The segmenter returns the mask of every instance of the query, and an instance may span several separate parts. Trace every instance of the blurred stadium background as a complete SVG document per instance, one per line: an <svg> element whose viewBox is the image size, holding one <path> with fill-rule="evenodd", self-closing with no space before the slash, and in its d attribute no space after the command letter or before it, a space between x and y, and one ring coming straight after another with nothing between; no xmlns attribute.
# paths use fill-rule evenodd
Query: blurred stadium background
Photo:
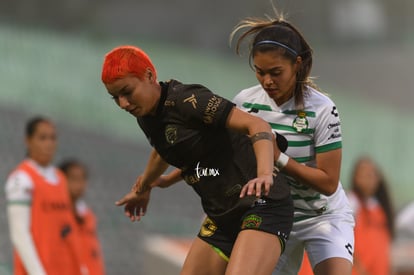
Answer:
<svg viewBox="0 0 414 275"><path fill-rule="evenodd" d="M86 162L92 171L87 200L99 218L99 236L101 240L108 274L179 274L171 268L182 261L180 247L197 233L203 215L198 199L191 189L182 183L165 190L154 190L148 213L142 222L131 224L114 204L129 188L145 164L150 148L132 117L116 108L100 82L100 73L103 56L111 48L120 44L132 44L142 47L151 57L157 68L160 80L173 78L190 83L200 83L230 99L241 89L257 83L249 67L246 56L237 57L228 42L228 35L238 21L248 16L274 15L269 0L244 1L194 0L157 1L61 0L15 0L0 2L0 154L2 161L0 167L0 180L4 183L9 172L24 157L23 138L24 124L29 117L39 114L50 117L57 122L59 133L59 152L56 160L74 156ZM414 57L414 18L412 14L414 2L410 0L303 0L289 1L273 1L305 34L315 51L313 76L317 77L316 83L336 101L342 118L343 136L343 158L342 181L347 188L353 162L360 154L368 154L378 161L390 181L396 211L414 199L412 181L412 166L414 126L413 94L411 85ZM12 253L8 232L5 208L4 188L0 188L0 274L12 274ZM166 254L177 256L164 266L160 265L159 258ZM172 249L164 239L176 241Z"/></svg>

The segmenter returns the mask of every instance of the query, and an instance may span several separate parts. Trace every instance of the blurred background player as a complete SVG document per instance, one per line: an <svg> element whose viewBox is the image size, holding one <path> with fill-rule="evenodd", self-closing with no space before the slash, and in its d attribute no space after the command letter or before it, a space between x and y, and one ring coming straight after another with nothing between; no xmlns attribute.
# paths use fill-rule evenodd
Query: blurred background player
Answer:
<svg viewBox="0 0 414 275"><path fill-rule="evenodd" d="M74 229L75 223L72 213L72 207L67 188L66 180L62 172L52 164L57 145L57 133L54 125L50 120L40 117L35 117L27 122L25 134L26 138L25 143L27 150L27 156L8 177L5 187L7 202L7 210L11 241L14 248L14 275L29 274L44 275L48 274L65 275L81 275L80 253L76 234Z"/></svg>
<svg viewBox="0 0 414 275"><path fill-rule="evenodd" d="M414 241L414 202L410 202L410 203L406 205L398 212L396 217L395 224L396 230L402 239L407 239L413 241Z"/></svg>
<svg viewBox="0 0 414 275"><path fill-rule="evenodd" d="M354 264L352 274L357 275L388 275L392 272L390 267L391 261L390 255L391 249L391 245L394 234L394 213L390 195L388 189L388 185L380 169L372 159L366 156L362 156L355 163L352 175L351 189L349 195L350 202L353 209L356 221L355 232L355 243Z"/></svg>
<svg viewBox="0 0 414 275"><path fill-rule="evenodd" d="M77 224L80 240L82 261L86 267L88 275L101 275L105 274L103 256L100 243L97 234L97 224L95 215L85 202L84 196L88 183L88 171L85 164L75 159L65 159L59 165L59 167L63 172L66 175L70 197L72 202L73 211Z"/></svg>

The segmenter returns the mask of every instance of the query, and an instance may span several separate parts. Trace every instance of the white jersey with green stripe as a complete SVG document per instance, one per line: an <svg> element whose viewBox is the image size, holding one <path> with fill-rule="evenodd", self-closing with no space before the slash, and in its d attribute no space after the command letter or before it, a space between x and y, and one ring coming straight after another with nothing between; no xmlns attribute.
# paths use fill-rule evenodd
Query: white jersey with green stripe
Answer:
<svg viewBox="0 0 414 275"><path fill-rule="evenodd" d="M243 90L233 99L234 103L243 110L260 117L268 122L274 131L284 136L288 141L288 147L285 153L290 157L302 164L312 167L316 167L316 162L315 157L316 153L321 153L340 148L342 148L341 125L338 111L334 103L330 98L318 91L308 86L304 98L304 110L296 110L294 98L292 98L279 107L260 85L253 87ZM303 184L288 176L294 201L295 211L295 221L298 221L326 213L336 212L336 210L344 210L349 209L349 202L340 182L336 191L332 196L326 196Z"/></svg>

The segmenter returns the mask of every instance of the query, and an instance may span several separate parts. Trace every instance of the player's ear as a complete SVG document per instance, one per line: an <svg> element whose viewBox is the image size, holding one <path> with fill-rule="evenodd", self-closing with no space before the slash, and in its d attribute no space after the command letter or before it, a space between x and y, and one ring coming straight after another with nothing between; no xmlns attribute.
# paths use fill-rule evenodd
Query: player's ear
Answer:
<svg viewBox="0 0 414 275"><path fill-rule="evenodd" d="M296 70L296 72L301 68L302 64L302 58L301 56L297 56L295 64Z"/></svg>
<svg viewBox="0 0 414 275"><path fill-rule="evenodd" d="M146 71L146 75L151 82L155 80L154 77L154 75L150 68L147 68Z"/></svg>

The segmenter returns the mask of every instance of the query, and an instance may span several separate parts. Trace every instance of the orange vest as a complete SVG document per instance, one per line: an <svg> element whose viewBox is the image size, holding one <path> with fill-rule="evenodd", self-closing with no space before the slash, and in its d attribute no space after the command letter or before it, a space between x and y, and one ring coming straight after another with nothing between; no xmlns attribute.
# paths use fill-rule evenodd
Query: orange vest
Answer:
<svg viewBox="0 0 414 275"><path fill-rule="evenodd" d="M23 161L16 169L25 171L31 178L33 182L33 189L31 207L31 232L34 243L41 262L48 275L80 275L80 249L74 229L75 223L65 178L61 172L57 170L58 180L58 184L49 184L27 161ZM17 252L15 250L14 255L14 275L26 275L27 273Z"/></svg>
<svg viewBox="0 0 414 275"><path fill-rule="evenodd" d="M100 244L98 239L96 227L96 220L95 216L91 210L87 209L85 213L81 214L82 219L82 223L78 223L78 227L82 249L82 261L86 266L88 270L88 275L101 275L105 274L104 269L103 256L101 250Z"/></svg>
<svg viewBox="0 0 414 275"><path fill-rule="evenodd" d="M384 211L379 204L369 208L361 206L357 211L356 215L355 236L355 243L354 264L352 274L355 275L362 274L358 270L358 266L367 272L363 274L388 275L390 274L390 250L391 240L387 225L386 217Z"/></svg>
<svg viewBox="0 0 414 275"><path fill-rule="evenodd" d="M304 251L304 254L302 264L300 269L298 275L312 275L314 274L308 257L306 251Z"/></svg>

